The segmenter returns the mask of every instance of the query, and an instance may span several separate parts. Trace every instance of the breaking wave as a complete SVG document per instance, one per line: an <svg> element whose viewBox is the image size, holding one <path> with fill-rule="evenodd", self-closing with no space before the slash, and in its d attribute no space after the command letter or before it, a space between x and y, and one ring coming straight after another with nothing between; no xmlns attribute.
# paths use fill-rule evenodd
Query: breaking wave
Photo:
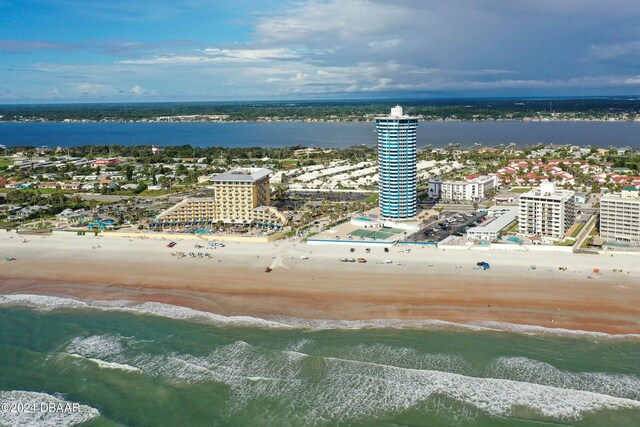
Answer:
<svg viewBox="0 0 640 427"><path fill-rule="evenodd" d="M435 330L442 329L485 331L502 331L527 334L547 334L569 336L581 336L609 338L640 339L640 334L611 334L596 332L550 328L497 322L479 322L463 324L437 320L410 320L388 319L358 320L333 320L290 318L264 319L247 316L226 316L179 306L154 302L138 302L123 300L112 301L104 300L99 301L93 300L84 301L71 298L26 294L0 295L0 306L22 306L47 311L62 309L93 309L97 310L159 316L179 320L201 321L220 326L235 326L292 329L329 330L350 330L370 328L415 328Z"/></svg>
<svg viewBox="0 0 640 427"><path fill-rule="evenodd" d="M585 413L603 410L640 409L638 378L633 376L601 373L568 373L547 364L524 358L499 358L483 369L473 368L461 356L442 354L421 354L414 349L377 345L359 345L347 347L340 354L313 355L314 344L313 340L301 340L282 350L266 349L241 341L218 347L204 357L174 352L166 355L150 354L131 354L127 350L127 338L112 336L75 337L65 349L85 357L97 356L93 343L100 342L104 347L99 356L110 363L126 364L148 375L191 384L209 382L225 383L233 393L230 402L232 412L238 412L255 402L273 398L285 404L289 411L285 416L295 424L312 424L322 421L334 423L418 408L428 411L438 411L433 399L444 398L493 416L517 416L518 408L526 408L544 418L566 421L579 420Z"/></svg>

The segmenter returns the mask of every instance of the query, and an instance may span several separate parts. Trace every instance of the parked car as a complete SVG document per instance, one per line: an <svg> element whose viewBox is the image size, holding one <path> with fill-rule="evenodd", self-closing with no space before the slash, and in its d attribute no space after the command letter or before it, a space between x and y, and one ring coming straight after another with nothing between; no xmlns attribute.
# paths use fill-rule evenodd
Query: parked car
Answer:
<svg viewBox="0 0 640 427"><path fill-rule="evenodd" d="M175 246L176 246L177 243L172 241L172 243L171 241L168 245L167 243L167 247L172 248Z"/></svg>

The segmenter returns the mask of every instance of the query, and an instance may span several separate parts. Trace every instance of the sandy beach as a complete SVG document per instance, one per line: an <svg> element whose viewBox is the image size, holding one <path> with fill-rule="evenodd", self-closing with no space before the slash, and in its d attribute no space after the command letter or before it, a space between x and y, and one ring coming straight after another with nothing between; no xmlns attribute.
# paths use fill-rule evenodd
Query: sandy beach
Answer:
<svg viewBox="0 0 640 427"><path fill-rule="evenodd" d="M88 300L121 300L162 302L225 315L243 315L264 318L293 317L311 319L358 320L381 319L435 319L461 323L485 322L489 321L620 334L640 334L640 257L629 255L581 255L566 253L438 249L415 247L408 253L405 247L392 247L388 254L380 247L372 247L370 254L360 245L352 254L347 246L313 246L291 240L267 244L229 243L223 248L196 248L192 240L178 240L176 248L168 248L165 240L85 236L62 232L47 236L22 236L2 231L0 235L0 294L34 294L71 297ZM178 258L169 254L176 252L210 252L211 258ZM342 263L340 257L366 257L367 263ZM491 269L485 271L474 267L479 260L491 263ZM274 268L270 274L264 273L267 266ZM593 274L594 267L600 269L600 274ZM8 255L17 259L6 262Z"/></svg>

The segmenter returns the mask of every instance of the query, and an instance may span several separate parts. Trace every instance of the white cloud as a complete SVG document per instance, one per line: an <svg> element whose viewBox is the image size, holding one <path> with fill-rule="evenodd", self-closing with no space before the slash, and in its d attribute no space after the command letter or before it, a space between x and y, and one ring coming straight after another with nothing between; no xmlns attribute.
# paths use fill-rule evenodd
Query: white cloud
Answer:
<svg viewBox="0 0 640 427"><path fill-rule="evenodd" d="M504 94L513 89L528 90L532 93L557 94L564 88L617 88L612 93L629 93L637 90L640 71L640 42L635 18L640 16L637 0L617 0L615 8L603 0L457 0L450 2L431 0L300 0L281 9L255 15L248 43L193 45L178 42L152 43L130 43L97 41L90 44L103 47L101 53L128 59L110 63L79 64L73 63L36 63L31 68L33 77L65 78L75 83L63 88L73 96L131 97L156 96L160 93L143 87L159 88L167 96L218 98L267 97L354 93L365 93L375 97L377 92L389 95L453 91L474 94Z"/></svg>
<svg viewBox="0 0 640 427"><path fill-rule="evenodd" d="M371 49L376 50L388 50L393 48L397 46L404 41L400 38L392 38L390 39L382 40L369 42L368 45Z"/></svg>
<svg viewBox="0 0 640 427"><path fill-rule="evenodd" d="M94 96L99 95L101 96L106 95L112 95L118 92L113 86L99 83L86 83L81 83L73 85L72 90L74 93L85 96L88 95Z"/></svg>
<svg viewBox="0 0 640 427"><path fill-rule="evenodd" d="M248 49L230 49L208 48L200 51L194 51L186 55L168 55L156 56L149 58L126 60L120 61L119 63L126 64L155 65L166 64L199 63L238 63L259 62L279 60L287 60L300 58L299 54L290 49L282 48Z"/></svg>
<svg viewBox="0 0 640 427"><path fill-rule="evenodd" d="M145 91L140 85L136 85L130 89L129 92L135 95L142 95L146 92Z"/></svg>
<svg viewBox="0 0 640 427"><path fill-rule="evenodd" d="M290 49L282 48L252 49L228 49L210 48L203 50L205 54L214 58L223 58L228 60L247 61L280 60L298 58L301 56Z"/></svg>

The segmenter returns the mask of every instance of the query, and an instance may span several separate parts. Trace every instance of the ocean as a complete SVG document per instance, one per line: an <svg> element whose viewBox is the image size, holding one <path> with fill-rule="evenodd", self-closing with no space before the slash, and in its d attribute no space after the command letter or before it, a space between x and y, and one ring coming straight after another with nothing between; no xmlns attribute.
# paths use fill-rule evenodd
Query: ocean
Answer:
<svg viewBox="0 0 640 427"><path fill-rule="evenodd" d="M241 147L257 146L266 147L280 147L298 145L331 148L343 148L359 144L374 145L376 140L374 123L318 123L280 122L276 123L0 123L0 144L7 146L23 145L57 147L112 144L119 145L175 145ZM417 137L419 146L432 145L439 148L454 142L468 148L476 143L490 146L513 143L524 146L541 143L552 144L594 145L599 147L620 146L640 147L640 122L420 122Z"/></svg>
<svg viewBox="0 0 640 427"><path fill-rule="evenodd" d="M476 327L437 322L321 322L279 319L268 321L246 317L232 318L157 303L133 304L122 302L85 303L69 299L29 296L0 296L0 405L36 404L60 408L76 403L75 412L19 413L0 410L0 425L15 426L362 426L544 426L561 425L590 426L640 426L640 337L582 333L502 325Z"/></svg>

